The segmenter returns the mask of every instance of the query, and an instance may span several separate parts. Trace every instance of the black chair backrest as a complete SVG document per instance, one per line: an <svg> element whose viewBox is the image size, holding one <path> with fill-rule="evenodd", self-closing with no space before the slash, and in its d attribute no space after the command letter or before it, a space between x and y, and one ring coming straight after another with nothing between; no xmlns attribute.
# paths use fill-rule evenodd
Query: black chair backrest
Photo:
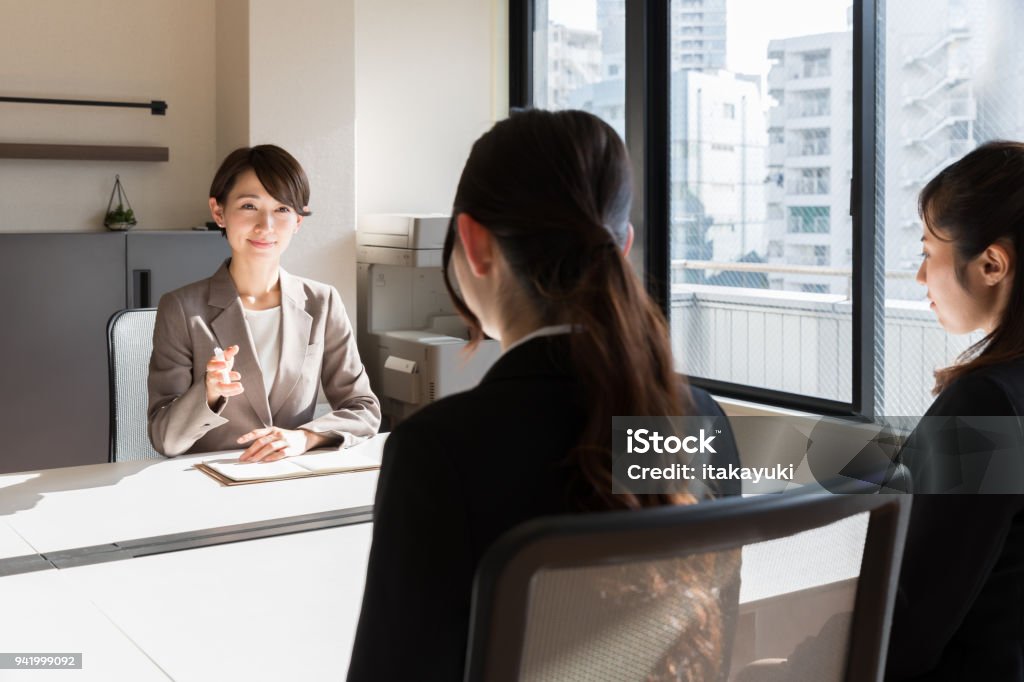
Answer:
<svg viewBox="0 0 1024 682"><path fill-rule="evenodd" d="M756 591L757 572L774 573L757 549L788 553L787 562L800 566L804 558L791 555L795 546L808 553L808 565L839 548L829 547L831 528L854 529L852 578L856 579L841 618L833 619L822 640L836 671L817 679L874 680L882 678L896 584L910 510L910 496L866 494L878 488L852 480L839 488L844 494L800 492L718 500L695 505L561 516L533 520L507 533L487 552L478 569L474 585L465 679L470 682L563 679L597 680L662 679L725 679L734 655L739 561L743 556L744 591ZM772 607L787 599L792 576L783 576L783 586ZM818 535L826 544L814 550L808 540ZM793 650L768 653L785 659ZM757 596L753 607L769 602Z"/></svg>

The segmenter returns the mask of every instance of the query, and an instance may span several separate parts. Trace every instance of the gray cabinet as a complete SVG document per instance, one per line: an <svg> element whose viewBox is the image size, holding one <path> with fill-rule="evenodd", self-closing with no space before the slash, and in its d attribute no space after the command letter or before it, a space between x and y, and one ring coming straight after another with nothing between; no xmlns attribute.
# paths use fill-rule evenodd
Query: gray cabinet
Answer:
<svg viewBox="0 0 1024 682"><path fill-rule="evenodd" d="M182 232L0 234L0 284L5 292L0 337L0 363L0 427L5 445L0 450L0 473L107 461L108 452L109 404L105 325L113 313L123 308L155 306L162 293L212 274L230 251L218 232Z"/></svg>
<svg viewBox="0 0 1024 682"><path fill-rule="evenodd" d="M126 307L155 307L163 294L195 281L209 277L230 254L226 240L217 232L147 232L127 233L125 263L127 302Z"/></svg>

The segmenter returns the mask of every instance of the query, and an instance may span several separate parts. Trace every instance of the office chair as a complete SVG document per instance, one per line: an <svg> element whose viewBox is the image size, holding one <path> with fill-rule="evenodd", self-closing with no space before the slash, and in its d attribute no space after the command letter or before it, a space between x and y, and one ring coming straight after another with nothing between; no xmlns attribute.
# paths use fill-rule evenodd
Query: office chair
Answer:
<svg viewBox="0 0 1024 682"><path fill-rule="evenodd" d="M834 670L815 669L815 682L881 680L900 563L910 507L909 495L791 493L727 499L692 505L535 519L507 533L485 554L475 577L465 678L466 682L526 680L727 680L730 666L767 658L784 660L796 650L804 662L829 661ZM748 567L743 570L744 588L755 581L749 571L773 574L770 562L748 550L769 549L792 556L794 542L807 550L809 537L833 538L827 531L860 527L851 564L860 566L856 580L841 581L848 601L836 607L835 598L821 586L806 590L784 588L770 600L756 594L752 604L739 605L739 623L729 613L740 599L729 583L728 565L741 554ZM829 601L820 636L771 651L770 642L777 639L770 625L759 625L743 610L770 604L784 620L800 616L788 610L786 600L806 601L807 595ZM842 486L843 493L870 493L878 488L856 482ZM706 608L709 594L720 596L721 612ZM757 664L739 677L759 680ZM769 644L753 645L753 632ZM726 566L702 574L694 569ZM778 666L768 666L769 677L778 674ZM823 555L816 550L807 563Z"/></svg>
<svg viewBox="0 0 1024 682"><path fill-rule="evenodd" d="M120 310L108 322L107 331L110 397L110 437L109 461L113 462L163 458L153 448L149 439L147 414L148 402L148 371L156 313L154 308Z"/></svg>

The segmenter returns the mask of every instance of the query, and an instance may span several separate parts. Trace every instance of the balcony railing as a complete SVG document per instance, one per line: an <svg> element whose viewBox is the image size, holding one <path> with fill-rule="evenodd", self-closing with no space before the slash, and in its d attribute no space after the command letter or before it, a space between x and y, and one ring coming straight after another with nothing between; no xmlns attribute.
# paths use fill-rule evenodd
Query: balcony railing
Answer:
<svg viewBox="0 0 1024 682"><path fill-rule="evenodd" d="M846 296L687 284L672 285L670 316L673 347L678 369L690 375L849 402L852 392L852 305ZM883 370L883 403L880 414L921 416L930 404L934 369L950 365L977 337L952 337L943 331L924 302L889 300L885 302L884 349L877 351ZM841 269L783 266L782 272L828 271L830 275Z"/></svg>
<svg viewBox="0 0 1024 682"><path fill-rule="evenodd" d="M829 234L831 225L830 218L826 215L810 217L791 217L787 225L787 232L790 234Z"/></svg>
<svg viewBox="0 0 1024 682"><path fill-rule="evenodd" d="M799 139L790 142L787 147L787 151L790 156L817 156L830 154L830 141L826 138L818 138L814 139Z"/></svg>
<svg viewBox="0 0 1024 682"><path fill-rule="evenodd" d="M787 108L788 115L792 118L802 118L823 116L827 116L831 115L830 102L826 101L813 100L811 101L799 101L791 103Z"/></svg>
<svg viewBox="0 0 1024 682"><path fill-rule="evenodd" d="M788 193L795 195L815 195L828 194L830 191L830 184L828 179L824 178L797 178L790 181L788 185Z"/></svg>
<svg viewBox="0 0 1024 682"><path fill-rule="evenodd" d="M852 268L782 263L727 262L689 259L674 259L669 263L672 273L689 270L701 271L804 275L812 275L824 277L843 277L847 279L847 299L852 288ZM916 276L916 271L900 270L886 270L885 277L889 280L913 280Z"/></svg>
<svg viewBox="0 0 1024 682"><path fill-rule="evenodd" d="M810 59L804 61L801 69L796 76L798 78L814 78L827 77L831 76L830 59Z"/></svg>

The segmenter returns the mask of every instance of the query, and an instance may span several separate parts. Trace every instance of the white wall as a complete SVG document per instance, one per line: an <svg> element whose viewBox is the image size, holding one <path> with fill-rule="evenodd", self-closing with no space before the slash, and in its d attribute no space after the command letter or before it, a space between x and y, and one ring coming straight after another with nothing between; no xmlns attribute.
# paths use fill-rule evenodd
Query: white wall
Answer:
<svg viewBox="0 0 1024 682"><path fill-rule="evenodd" d="M473 141L507 113L507 0L450 0L430 3L401 0L355 0L356 27L357 214L385 212L447 212L451 206L458 178Z"/></svg>
<svg viewBox="0 0 1024 682"><path fill-rule="evenodd" d="M110 162L0 159L0 231L100 231L115 174L120 174L140 223L138 229L182 229L206 221L203 200L215 165L214 4L209 0L114 0L79 2L75 0L0 0L0 94L11 96L141 101L160 99L168 102L167 116L152 116L148 110L0 103L0 141L14 143L44 143L167 146L170 151L170 162Z"/></svg>
<svg viewBox="0 0 1024 682"><path fill-rule="evenodd" d="M335 285L355 320L355 174L355 88L353 0L250 0L249 118L250 144L275 143L285 148L300 161L310 178L312 216L307 218L284 259L284 266L292 272Z"/></svg>

